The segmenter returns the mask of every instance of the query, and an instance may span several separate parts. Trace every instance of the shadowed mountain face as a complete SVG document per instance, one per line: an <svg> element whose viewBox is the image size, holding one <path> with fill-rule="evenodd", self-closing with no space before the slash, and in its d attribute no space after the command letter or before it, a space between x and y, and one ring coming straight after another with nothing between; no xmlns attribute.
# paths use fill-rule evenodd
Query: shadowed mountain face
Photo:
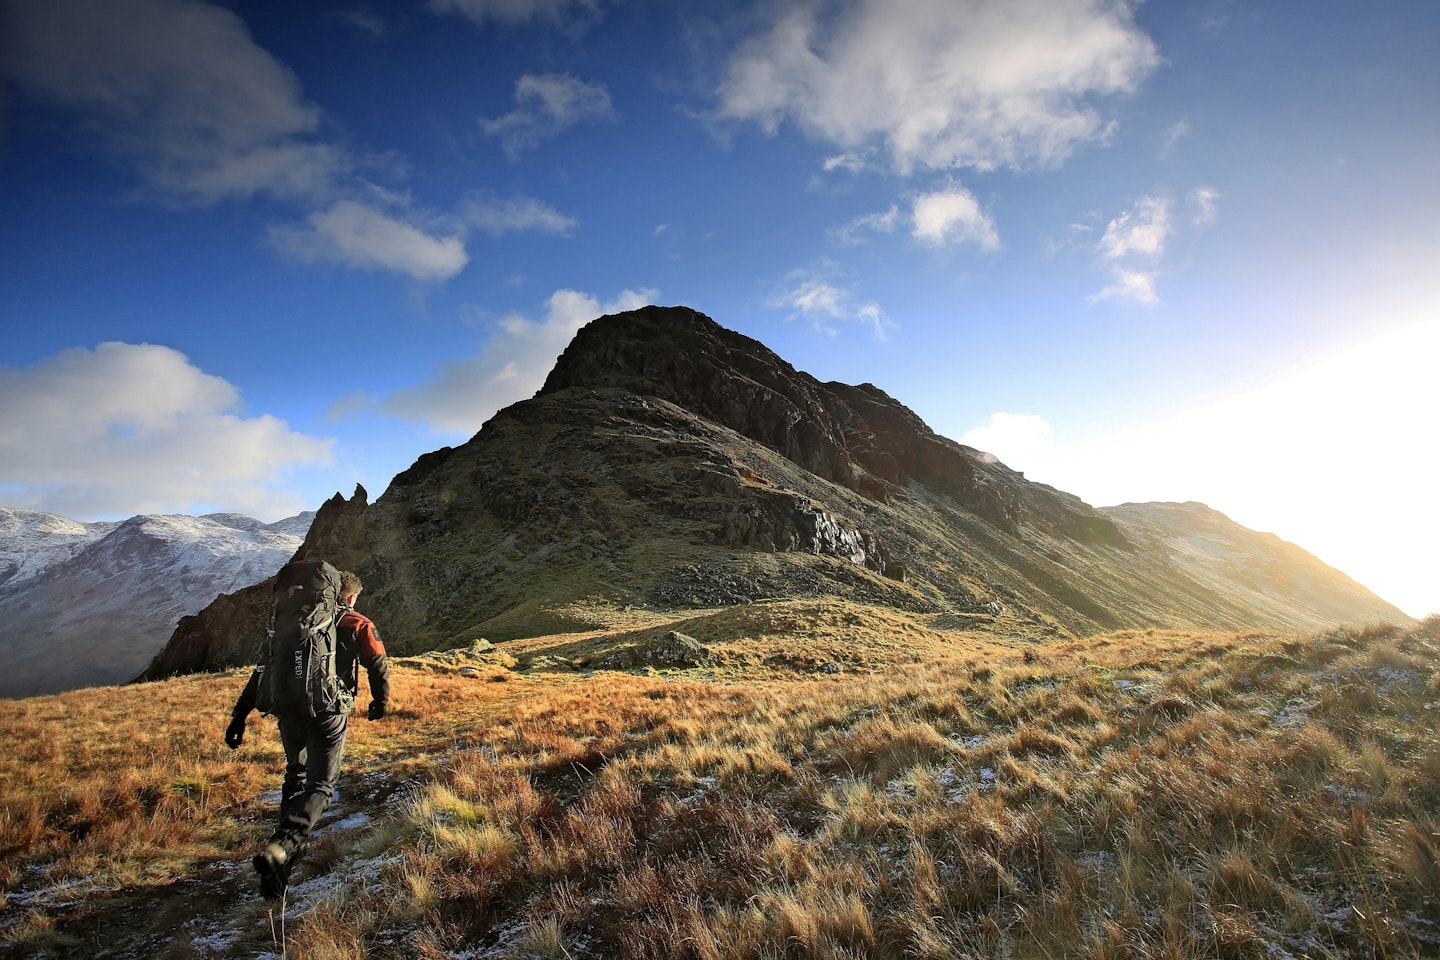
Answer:
<svg viewBox="0 0 1440 960"><path fill-rule="evenodd" d="M1029 632L1038 639L1127 627L1195 627L1314 630L1339 622L1408 621L1402 612L1292 545L1249 531L1198 505L1142 505L1099 510L1007 468L988 455L938 436L912 412L872 385L825 384L790 366L767 348L689 309L653 307L597 319L579 332L536 397L498 412L469 443L424 455L372 505L361 489L348 501L338 495L322 507L300 552L357 571L367 583L361 606L380 624L389 648L405 654L485 637L501 640L536 632L584 628L553 613L566 601L589 597L664 608L724 606L770 599L830 595ZM183 621L149 676L239 664L258 649L268 585L256 584Z"/></svg>

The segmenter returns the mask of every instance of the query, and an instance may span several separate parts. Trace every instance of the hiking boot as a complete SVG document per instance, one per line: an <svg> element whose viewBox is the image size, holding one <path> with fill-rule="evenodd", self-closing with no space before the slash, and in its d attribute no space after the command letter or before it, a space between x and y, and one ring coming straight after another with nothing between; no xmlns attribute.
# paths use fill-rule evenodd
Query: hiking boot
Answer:
<svg viewBox="0 0 1440 960"><path fill-rule="evenodd" d="M289 877L296 858L294 853L283 841L272 841L259 853L255 855L252 862L259 877L261 895L267 899L279 899L284 893L288 885Z"/></svg>

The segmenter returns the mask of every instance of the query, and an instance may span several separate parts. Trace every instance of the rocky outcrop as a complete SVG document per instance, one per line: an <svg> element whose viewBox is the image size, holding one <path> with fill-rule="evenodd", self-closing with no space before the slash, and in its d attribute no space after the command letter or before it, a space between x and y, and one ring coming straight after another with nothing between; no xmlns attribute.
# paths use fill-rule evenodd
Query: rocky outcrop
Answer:
<svg viewBox="0 0 1440 960"><path fill-rule="evenodd" d="M427 665L437 665L457 669L460 674L466 676L484 676L483 668L513 669L519 664L517 659L483 638L477 638L467 645L443 651L431 651L415 657L417 662Z"/></svg>
<svg viewBox="0 0 1440 960"><path fill-rule="evenodd" d="M197 614L181 618L169 641L137 679L152 680L209 670L216 670L256 662L263 648L273 577L230 594L223 594Z"/></svg>
<svg viewBox="0 0 1440 960"><path fill-rule="evenodd" d="M758 342L725 329L698 312L684 308L650 307L598 319L583 327L559 358L541 391L541 396L575 388L618 390L665 400L767 446L811 473L848 486L863 482L853 475L854 464L847 455L839 423L825 405L818 382L789 365Z"/></svg>
<svg viewBox="0 0 1440 960"><path fill-rule="evenodd" d="M368 494L364 487L357 483L352 497L347 500L337 492L320 507L310 528L313 532L297 550L294 559L323 558L355 555L364 549L366 544L365 515L368 505Z"/></svg>
<svg viewBox="0 0 1440 960"><path fill-rule="evenodd" d="M601 659L597 665L603 669L626 670L646 667L689 668L712 666L720 662L720 657L693 637L671 630L652 637L640 643L622 647Z"/></svg>

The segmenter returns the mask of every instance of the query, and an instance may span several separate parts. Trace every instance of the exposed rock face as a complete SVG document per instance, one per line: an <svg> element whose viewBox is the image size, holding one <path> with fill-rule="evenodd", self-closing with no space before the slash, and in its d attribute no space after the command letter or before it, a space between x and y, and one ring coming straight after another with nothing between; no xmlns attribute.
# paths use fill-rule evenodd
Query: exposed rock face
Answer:
<svg viewBox="0 0 1440 960"><path fill-rule="evenodd" d="M448 648L482 635L499 641L522 634L525 610L584 596L667 606L727 605L774 597L840 595L906 610L1007 617L1045 637L1131 626L1318 629L1340 620L1406 619L1402 613L1328 568L1304 567L1305 594L1273 597L1274 578L1260 583L1203 577L1173 555L1176 536L1163 536L1124 511L1097 511L1073 496L1029 481L982 453L935 435L915 414L874 386L822 383L786 363L760 344L685 308L649 308L597 319L580 331L537 396L499 412L468 443L424 455L376 500L334 498L321 509L299 556L322 557L360 574L367 584L361 603L397 654ZM150 676L235 663L259 625L247 591L185 623ZM1318 610L1306 598L1344 583L1350 600Z"/></svg>
<svg viewBox="0 0 1440 960"><path fill-rule="evenodd" d="M123 522L81 524L48 514L0 508L0 555L5 580L0 585L0 653L7 668L0 675L0 696L26 696L88 685L121 683L135 678L166 645L180 617L203 610L222 592L236 590L272 573L296 551L311 523L310 513L269 525L235 513L202 516L137 516Z"/></svg>
<svg viewBox="0 0 1440 960"><path fill-rule="evenodd" d="M366 543L364 516L368 505L368 492L358 483L351 498L347 500L338 493L324 503L316 514L312 526L315 536L305 539L304 550L297 554L297 559L306 559L311 557L352 556L365 549Z"/></svg>
<svg viewBox="0 0 1440 960"><path fill-rule="evenodd" d="M229 594L222 594L197 614L182 617L166 645L138 675L140 679L149 680L208 670L217 670L257 661L265 636L273 576Z"/></svg>

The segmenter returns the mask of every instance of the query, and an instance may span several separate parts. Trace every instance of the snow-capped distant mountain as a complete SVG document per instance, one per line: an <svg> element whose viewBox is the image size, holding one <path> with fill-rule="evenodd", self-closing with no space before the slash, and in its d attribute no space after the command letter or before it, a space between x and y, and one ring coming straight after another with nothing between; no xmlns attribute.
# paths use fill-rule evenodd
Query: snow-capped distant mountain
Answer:
<svg viewBox="0 0 1440 960"><path fill-rule="evenodd" d="M291 558L299 548L314 516L313 511L269 524L238 514L220 513L201 516L141 515L122 522L82 523L36 511L0 508L0 681L0 697L27 696L92 685L125 682L140 674L165 644L180 617L198 612L218 596L266 579Z"/></svg>
<svg viewBox="0 0 1440 960"><path fill-rule="evenodd" d="M118 526L115 522L82 523L49 513L23 509L0 508L0 589L44 573L48 569L70 558Z"/></svg>

